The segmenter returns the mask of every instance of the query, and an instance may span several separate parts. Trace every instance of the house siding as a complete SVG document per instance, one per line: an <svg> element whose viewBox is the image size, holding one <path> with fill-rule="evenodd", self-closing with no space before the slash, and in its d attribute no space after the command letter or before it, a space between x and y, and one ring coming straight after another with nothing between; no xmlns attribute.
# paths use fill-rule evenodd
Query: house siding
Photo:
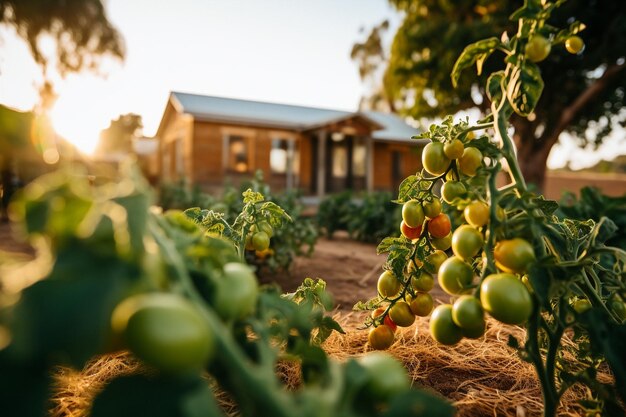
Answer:
<svg viewBox="0 0 626 417"><path fill-rule="evenodd" d="M418 172L422 169L421 154L423 147L415 145L403 144L393 144L376 142L374 145L374 180L373 182L375 190L397 192L398 180L405 178ZM393 152L398 152L401 156L401 166L399 171L399 175L394 184L393 171Z"/></svg>

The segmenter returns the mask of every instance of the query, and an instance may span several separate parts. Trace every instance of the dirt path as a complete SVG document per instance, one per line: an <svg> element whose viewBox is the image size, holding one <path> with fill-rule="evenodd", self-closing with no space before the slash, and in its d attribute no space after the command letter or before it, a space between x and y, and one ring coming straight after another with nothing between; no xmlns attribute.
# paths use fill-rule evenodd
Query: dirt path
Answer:
<svg viewBox="0 0 626 417"><path fill-rule="evenodd" d="M347 235L337 233L333 239L320 238L315 248L314 254L310 258L300 257L296 259L289 274L283 273L265 277L266 282L273 278L286 292L293 291L307 277L324 279L327 284L327 289L333 296L339 310L350 311L356 302L370 299L376 295L376 284L379 276L382 271L382 266L386 259L386 255L376 255L376 244L369 244L352 241ZM443 293L437 286L433 291L433 297L440 299L446 299Z"/></svg>

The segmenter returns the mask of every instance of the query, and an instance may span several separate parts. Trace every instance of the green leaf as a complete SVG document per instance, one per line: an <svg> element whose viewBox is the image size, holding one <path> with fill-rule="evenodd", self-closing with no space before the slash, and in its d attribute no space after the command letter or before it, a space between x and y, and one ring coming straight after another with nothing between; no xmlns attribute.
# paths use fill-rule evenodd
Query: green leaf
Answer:
<svg viewBox="0 0 626 417"><path fill-rule="evenodd" d="M208 383L199 376L195 376L183 378L170 378L163 376L133 375L118 378L114 380L95 398L90 417L135 417L139 416L162 417L192 417L225 416L217 405Z"/></svg>
<svg viewBox="0 0 626 417"><path fill-rule="evenodd" d="M542 196L532 199L532 203L536 205L546 216L550 216L559 208L559 204L553 200L547 200Z"/></svg>
<svg viewBox="0 0 626 417"><path fill-rule="evenodd" d="M505 75L504 71L499 71L491 74L487 81L487 94L491 102L497 103L501 101L502 97L502 81Z"/></svg>
<svg viewBox="0 0 626 417"><path fill-rule="evenodd" d="M126 296L138 274L136 270L119 261L108 259L98 259L87 252L76 249L74 253L65 253L58 259L50 277L31 286L22 292L21 298L12 313L13 319L13 339L10 347L15 357L33 360L54 357L57 361L71 364L80 368L94 355L103 351L110 337L110 317L115 306Z"/></svg>
<svg viewBox="0 0 626 417"><path fill-rule="evenodd" d="M407 390L394 396L389 407L380 417L393 417L409 415L413 417L453 417L455 414L455 408L446 400L436 395L425 391Z"/></svg>
<svg viewBox="0 0 626 417"><path fill-rule="evenodd" d="M482 66L482 63L501 44L499 39L495 37L484 39L469 45L465 48L455 63L451 75L452 83L453 87L457 87L458 82L461 73L464 69L469 67L480 61L479 70Z"/></svg>
<svg viewBox="0 0 626 417"><path fill-rule="evenodd" d="M623 401L626 401L626 357L623 352L626 352L626 324L619 325L612 323L610 317L607 316L605 312L598 309L593 309L582 317L586 325L592 344L592 349L598 353L604 356L611 369L616 381L615 385Z"/></svg>
<svg viewBox="0 0 626 417"><path fill-rule="evenodd" d="M543 90L544 85L542 77L538 66L528 60L524 60L520 66L514 66L509 83L507 87L507 98L514 111L518 114L525 117L531 114L535 108Z"/></svg>
<svg viewBox="0 0 626 417"><path fill-rule="evenodd" d="M521 19L536 19L538 14L542 11L541 4L536 0L525 0L524 5L511 14L509 18L510 20L515 21Z"/></svg>
<svg viewBox="0 0 626 417"><path fill-rule="evenodd" d="M249 203L255 204L264 201L264 197L262 193L252 191L250 188L248 189L242 193L243 199L244 204L251 204Z"/></svg>
<svg viewBox="0 0 626 417"><path fill-rule="evenodd" d="M378 254L386 253L391 251L398 247L403 247L407 245L406 239L401 237L386 237L378 245L376 250Z"/></svg>
<svg viewBox="0 0 626 417"><path fill-rule="evenodd" d="M420 179L417 175L410 175L404 179L401 183L399 187L398 199L396 201L399 203L403 203L411 199L418 188Z"/></svg>

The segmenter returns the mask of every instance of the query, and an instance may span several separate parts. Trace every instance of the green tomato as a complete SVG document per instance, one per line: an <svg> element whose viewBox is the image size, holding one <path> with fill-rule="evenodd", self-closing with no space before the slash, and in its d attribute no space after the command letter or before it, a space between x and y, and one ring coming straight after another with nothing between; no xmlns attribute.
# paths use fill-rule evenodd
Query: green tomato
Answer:
<svg viewBox="0 0 626 417"><path fill-rule="evenodd" d="M263 232L265 232L271 239L272 235L273 237L274 231L272 227L269 223L268 221L264 220L260 221L257 225L253 225L251 228L251 232L252 230L253 232L257 230Z"/></svg>
<svg viewBox="0 0 626 417"><path fill-rule="evenodd" d="M413 314L417 316L424 317L428 316L433 309L434 305L434 301L431 295L427 293L423 292L417 292L414 297L410 297L409 304L411 310Z"/></svg>
<svg viewBox="0 0 626 417"><path fill-rule="evenodd" d="M422 153L422 164L425 170L432 175L438 176L443 174L448 168L451 162L444 152L444 147L443 143L437 142L432 142L426 145Z"/></svg>
<svg viewBox="0 0 626 417"><path fill-rule="evenodd" d="M471 266L462 259L456 256L454 256L449 258L442 264L438 274L438 282L442 289L447 293L453 295L457 295L467 290L472 283L474 274Z"/></svg>
<svg viewBox="0 0 626 417"><path fill-rule="evenodd" d="M382 324L377 327L373 327L370 331L368 335L368 342L371 347L376 350L384 350L389 348L393 343L395 338L393 329L386 325L387 324Z"/></svg>
<svg viewBox="0 0 626 417"><path fill-rule="evenodd" d="M531 314L533 309L533 304L531 295L525 285L514 275L507 273L491 274L485 278L481 284L480 291L480 300L483 307L488 313L496 319L506 324L521 324L527 321Z"/></svg>
<svg viewBox="0 0 626 417"><path fill-rule="evenodd" d="M427 256L425 260L424 269L428 272L432 274L436 274L439 270L444 261L448 258L445 252L440 250L436 250Z"/></svg>
<svg viewBox="0 0 626 417"><path fill-rule="evenodd" d="M568 52L572 54L578 54L583 51L585 45L583 39L578 36L572 36L567 39L565 43L565 47Z"/></svg>
<svg viewBox="0 0 626 417"><path fill-rule="evenodd" d="M527 58L531 61L535 63L540 62L546 59L550 53L551 49L551 44L549 40L544 37L540 35L536 34L529 39L527 44L525 48L525 54Z"/></svg>
<svg viewBox="0 0 626 417"><path fill-rule="evenodd" d="M505 272L512 272L521 273L527 270L530 264L535 261L535 255L532 245L527 241L521 238L516 238L508 240L503 240L497 243L494 249L494 256L497 266Z"/></svg>
<svg viewBox="0 0 626 417"><path fill-rule="evenodd" d="M577 312L575 313L581 314L590 309L592 306L589 300L585 299L576 299L572 304L572 308Z"/></svg>
<svg viewBox="0 0 626 417"><path fill-rule="evenodd" d="M622 324L626 319L626 304L622 301L618 299L613 299L610 305L614 312L618 317L621 321Z"/></svg>
<svg viewBox="0 0 626 417"><path fill-rule="evenodd" d="M419 273L412 276L411 279L411 284L412 288L416 291L425 292L431 291L434 286L434 279L432 275L424 271L420 271Z"/></svg>
<svg viewBox="0 0 626 417"><path fill-rule="evenodd" d="M452 312L452 318L455 324L461 328L462 332L465 337L474 338L480 337L484 334L486 326L484 316L484 312L481 303L476 297L469 295L463 295L457 299L453 305Z"/></svg>
<svg viewBox="0 0 626 417"><path fill-rule="evenodd" d="M367 380L363 388L363 396L374 403L385 402L399 393L409 389L410 385L410 381L406 370L403 365L391 356L381 352L372 352L361 357L356 361L366 370Z"/></svg>
<svg viewBox="0 0 626 417"><path fill-rule="evenodd" d="M485 203L481 201L475 200L466 206L464 210L464 217L467 223L475 227L481 227L486 225L489 221L490 212L489 211L489 206Z"/></svg>
<svg viewBox="0 0 626 417"><path fill-rule="evenodd" d="M422 206L419 201L415 200L411 200L403 204L402 211L402 218L406 225L413 228L421 227L425 219L425 215Z"/></svg>
<svg viewBox="0 0 626 417"><path fill-rule="evenodd" d="M430 242L433 246L436 249L444 251L448 250L451 247L452 235L451 233L447 233L449 234L441 238L432 238L431 237Z"/></svg>
<svg viewBox="0 0 626 417"><path fill-rule="evenodd" d="M435 308L431 316L429 325L431 336L438 342L445 345L453 345L457 343L462 339L463 335L461 328L455 324L452 318L452 305L447 304L445 305L441 305Z"/></svg>
<svg viewBox="0 0 626 417"><path fill-rule="evenodd" d="M424 213L427 218L432 219L436 217L441 213L442 207L441 202L438 198L434 197L433 197L432 201L423 203L423 207Z"/></svg>
<svg viewBox="0 0 626 417"><path fill-rule="evenodd" d="M467 225L462 225L455 230L452 236L452 249L454 254L464 259L469 259L475 256L483 246L484 243L482 234L477 230L471 226Z"/></svg>
<svg viewBox="0 0 626 417"><path fill-rule="evenodd" d="M115 333L121 334L128 347L139 359L164 373L173 374L183 374L201 371L215 354L214 337L209 325L198 308L192 302L181 296L169 293L149 293L129 297L116 307L112 316L112 327Z"/></svg>
<svg viewBox="0 0 626 417"><path fill-rule="evenodd" d="M252 236L252 245L255 250L260 252L265 250L269 248L270 242L270 237L266 232L261 231L255 232Z"/></svg>
<svg viewBox="0 0 626 417"><path fill-rule="evenodd" d="M377 284L377 288L378 292L382 297L386 298L390 298L396 295L400 292L401 287L401 283L390 270L385 270L379 277Z"/></svg>
<svg viewBox="0 0 626 417"><path fill-rule="evenodd" d="M462 182L451 180L444 183L441 189L441 194L444 201L450 204L457 198L463 197L467 191L465 186Z"/></svg>
<svg viewBox="0 0 626 417"><path fill-rule="evenodd" d="M256 307L259 289L257 278L252 271L247 265L235 262L231 262L226 264L223 269L224 273L222 278L217 284L214 302L214 308L223 320L227 321L243 319L253 313Z"/></svg>
<svg viewBox="0 0 626 417"><path fill-rule="evenodd" d="M450 159L458 159L463 155L464 147L463 143L457 139L453 139L452 141L445 144L444 147L444 152L446 156Z"/></svg>
<svg viewBox="0 0 626 417"><path fill-rule="evenodd" d="M469 147L464 150L462 157L458 161L458 165L459 171L465 175L472 177L476 175L477 169L482 165L483 161L483 156L480 150L474 147Z"/></svg>
<svg viewBox="0 0 626 417"><path fill-rule="evenodd" d="M410 307L408 303L403 301L398 301L390 308L389 312L389 316L394 323L401 327L408 327L412 325L415 320L415 316Z"/></svg>

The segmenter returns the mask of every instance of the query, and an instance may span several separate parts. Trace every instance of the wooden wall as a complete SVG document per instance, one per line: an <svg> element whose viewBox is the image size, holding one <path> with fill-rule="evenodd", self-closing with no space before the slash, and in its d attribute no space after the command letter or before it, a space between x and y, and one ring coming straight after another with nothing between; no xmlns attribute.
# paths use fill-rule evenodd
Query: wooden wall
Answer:
<svg viewBox="0 0 626 417"><path fill-rule="evenodd" d="M393 171L393 152L401 152L400 167L400 179L403 179L418 172L422 169L421 156L421 152L423 148L417 145L395 143L375 142L374 147L374 158L373 162L374 168L374 190L398 192L396 188L398 184L394 184Z"/></svg>

